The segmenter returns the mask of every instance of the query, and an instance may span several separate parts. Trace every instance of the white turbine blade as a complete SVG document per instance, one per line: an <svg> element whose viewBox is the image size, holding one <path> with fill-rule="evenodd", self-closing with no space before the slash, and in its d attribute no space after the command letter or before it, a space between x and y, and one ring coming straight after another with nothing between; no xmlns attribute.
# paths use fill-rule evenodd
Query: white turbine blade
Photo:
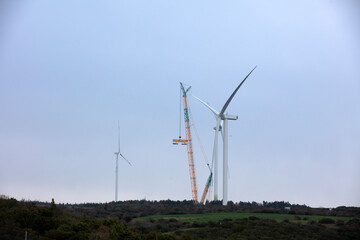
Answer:
<svg viewBox="0 0 360 240"><path fill-rule="evenodd" d="M194 99L195 98L205 105L208 109L212 111L216 117L220 114L208 104L197 97L193 95Z"/></svg>
<svg viewBox="0 0 360 240"><path fill-rule="evenodd" d="M133 165L120 153L120 156L131 166Z"/></svg>
<svg viewBox="0 0 360 240"><path fill-rule="evenodd" d="M215 135L213 147L212 162L212 166L211 171L213 171L213 169L215 158L216 151L215 147L216 149L217 139L216 133L215 131Z"/></svg>
<svg viewBox="0 0 360 240"><path fill-rule="evenodd" d="M221 120L219 116L217 119L217 123L215 129L215 136L213 150L213 157L212 161L214 161L214 158L216 153L215 151L219 150L217 149L218 139L218 134L221 122ZM214 163L211 164L214 165Z"/></svg>
<svg viewBox="0 0 360 240"><path fill-rule="evenodd" d="M214 159L215 161L216 150L218 149L216 149L218 141L219 121L217 121L217 124L215 128L215 135L213 149L212 163L211 166L212 164L211 170L213 173Z"/></svg>
<svg viewBox="0 0 360 240"><path fill-rule="evenodd" d="M220 112L220 116L223 116L224 113L229 104L241 86L244 82L255 69L258 66L255 66L251 71L242 81L234 91L224 105L221 111Z"/></svg>

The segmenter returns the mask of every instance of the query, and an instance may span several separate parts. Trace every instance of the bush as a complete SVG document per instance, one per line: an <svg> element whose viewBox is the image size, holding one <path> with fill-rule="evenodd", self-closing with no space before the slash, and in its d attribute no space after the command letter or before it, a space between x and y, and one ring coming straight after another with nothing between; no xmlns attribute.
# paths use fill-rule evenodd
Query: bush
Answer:
<svg viewBox="0 0 360 240"><path fill-rule="evenodd" d="M48 231L45 234L45 236L52 239L63 240L64 240L68 239L76 233L72 232L66 232L56 229L52 229Z"/></svg>
<svg viewBox="0 0 360 240"><path fill-rule="evenodd" d="M132 231L132 230L120 223L117 223L113 225L110 232L110 238L113 239L122 239L135 240L139 239L140 240L140 235L137 233Z"/></svg>
<svg viewBox="0 0 360 240"><path fill-rule="evenodd" d="M194 238L189 235L185 234L182 234L180 239L183 240L193 240Z"/></svg>
<svg viewBox="0 0 360 240"><path fill-rule="evenodd" d="M318 222L322 224L334 224L335 222L333 219L329 218L323 218L318 221Z"/></svg>
<svg viewBox="0 0 360 240"><path fill-rule="evenodd" d="M307 225L314 225L316 222L312 220L308 220L307 223Z"/></svg>
<svg viewBox="0 0 360 240"><path fill-rule="evenodd" d="M339 226L343 226L344 225L344 221L339 219L339 220L336 221L336 225Z"/></svg>

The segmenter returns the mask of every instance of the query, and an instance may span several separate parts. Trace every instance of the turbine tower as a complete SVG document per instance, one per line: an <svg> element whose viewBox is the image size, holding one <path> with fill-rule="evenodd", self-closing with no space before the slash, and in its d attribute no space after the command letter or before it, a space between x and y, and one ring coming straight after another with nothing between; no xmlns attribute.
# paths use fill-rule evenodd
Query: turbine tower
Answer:
<svg viewBox="0 0 360 240"><path fill-rule="evenodd" d="M255 66L241 82L234 91L224 105L219 114L216 110L211 107L211 106L195 96L196 100L197 99L213 112L217 121L215 129L215 135L213 152L214 170L214 201L218 200L218 133L220 130L220 125L223 120L223 127L222 131L223 135L223 205L227 205L228 199L228 120L237 120L238 116L231 115L225 114L226 109L241 86L250 75L254 71L257 66Z"/></svg>
<svg viewBox="0 0 360 240"><path fill-rule="evenodd" d="M118 163L119 155L131 166L132 166L130 162L121 154L120 149L120 125L118 120L118 151L113 153L116 155L116 160L115 177L115 202L119 201L118 200Z"/></svg>

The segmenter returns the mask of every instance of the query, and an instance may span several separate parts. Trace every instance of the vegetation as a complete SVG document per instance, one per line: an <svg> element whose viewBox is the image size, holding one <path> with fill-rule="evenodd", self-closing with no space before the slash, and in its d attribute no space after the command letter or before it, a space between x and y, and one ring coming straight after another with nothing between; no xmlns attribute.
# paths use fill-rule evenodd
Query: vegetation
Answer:
<svg viewBox="0 0 360 240"><path fill-rule="evenodd" d="M302 223L306 223L309 221L318 221L321 223L327 224L334 223L339 220L346 222L352 218L348 217L342 217L332 216L328 217L313 215L297 215L289 216L289 214L267 213L251 213L225 212L223 213L216 213L194 214L170 215L154 215L149 217L152 219L176 219L177 221L188 222L199 222L218 221L226 219L236 220L237 219L243 219L253 217L260 219L271 219L275 220L279 222L286 220L293 222ZM136 221L144 221L150 218L148 217L140 217L133 220Z"/></svg>
<svg viewBox="0 0 360 240"><path fill-rule="evenodd" d="M26 231L28 234L28 239L80 239L135 239L155 239L150 236L158 237L158 239L168 239L160 233L140 234L138 230L126 226L118 220L114 219L110 219L96 220L85 215L79 216L68 213L56 207L54 199L49 206L38 206L32 202L18 201L14 199L0 199L0 239L4 240L9 239L23 239Z"/></svg>
<svg viewBox="0 0 360 240"><path fill-rule="evenodd" d="M296 215L338 216L339 217L360 217L360 208L350 207L340 207L332 209L326 208L311 208L304 205L292 204L283 201L258 203L254 202L244 202L234 203L230 201L228 206L222 206L222 202L218 201L212 202L205 205L194 205L191 200L177 201L166 200L158 201L154 201L139 200L135 201L113 202L104 204L90 203L74 205L66 204L58 204L58 207L68 212L75 214L85 214L97 219L112 218L122 220L129 222L135 218L157 215L171 215L194 214L217 213L222 213L226 212L235 213L270 213ZM285 209L285 207L290 208L290 210ZM44 203L37 203L40 204L44 205Z"/></svg>
<svg viewBox="0 0 360 240"><path fill-rule="evenodd" d="M100 204L55 204L54 200L49 203L21 201L2 197L0 201L0 239L23 239L26 231L29 239L150 239L266 239L360 239L360 209L353 207L341 207L330 210L321 208L316 209L301 205L293 205L286 202L260 203L232 203L224 208L219 201L204 206L193 205L191 201L148 201L144 200L138 201L115 202ZM290 206L290 210L283 208Z"/></svg>
<svg viewBox="0 0 360 240"><path fill-rule="evenodd" d="M238 219L224 219L219 221L199 222L180 222L175 219L163 219L151 220L150 218L147 228L155 228L164 233L168 232L172 233L176 236L186 236L190 239L359 239L360 235L359 226L359 220L354 219L350 220L346 223L342 222L339 226L334 224L330 225L322 224L311 221L307 224L300 224L287 221L278 222L271 219L263 219L255 217L248 217L250 218ZM149 224L152 220L154 225Z"/></svg>

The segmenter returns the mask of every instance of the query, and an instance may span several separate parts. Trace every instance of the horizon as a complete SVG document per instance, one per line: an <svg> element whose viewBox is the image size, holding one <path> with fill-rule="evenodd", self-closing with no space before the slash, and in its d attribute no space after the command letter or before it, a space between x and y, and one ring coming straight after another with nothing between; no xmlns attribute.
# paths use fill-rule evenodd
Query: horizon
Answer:
<svg viewBox="0 0 360 240"><path fill-rule="evenodd" d="M51 204L53 198L55 203L55 204L66 205L73 205L94 204L98 204L119 203L131 201L138 201L159 202L164 201L181 202L186 201L191 203L192 199L175 200L171 199L134 199L120 200L116 201L114 200L107 202L74 202L76 203L70 202L60 202L56 201L53 197L50 201L46 200L40 200L22 199L18 199L13 197L2 195L1 194L0 199L14 199L18 201L32 202L39 203ZM281 202L288 203L292 205L307 206L305 207L316 208L323 208L327 209L342 207L349 207L349 208L353 207L360 208L359 206L349 206L345 205L333 206L312 206L305 204L297 203L293 203L285 200L269 201L264 200L260 202L252 201L236 201L228 200L228 202L232 202L233 204L246 203L255 203L261 205L259 206L263 206L263 202L272 203L277 202ZM205 204L195 204L193 205L203 206L207 206L209 203ZM219 199L218 202L222 202L222 199Z"/></svg>

